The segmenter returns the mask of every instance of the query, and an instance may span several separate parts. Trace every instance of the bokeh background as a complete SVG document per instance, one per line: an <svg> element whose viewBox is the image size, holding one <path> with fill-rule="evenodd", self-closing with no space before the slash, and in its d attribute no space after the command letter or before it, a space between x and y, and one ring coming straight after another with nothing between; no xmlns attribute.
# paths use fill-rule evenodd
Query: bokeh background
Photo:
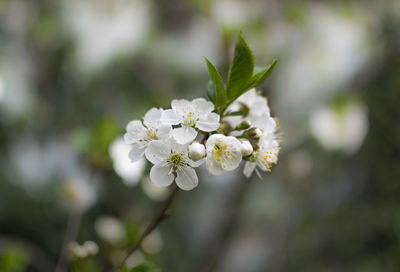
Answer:
<svg viewBox="0 0 400 272"><path fill-rule="evenodd" d="M215 63L225 76L237 34L242 31L254 53L258 66L269 64L275 56L280 60L273 74L259 89L267 96L273 115L279 119L283 145L278 164L261 181L256 177L247 181L239 171L211 177L204 169L199 169L200 183L194 191L179 193L172 207L172 216L144 241L143 248L128 259L129 267L146 263L167 272L206 271L253 272L276 271L400 271L400 1L335 1L123 0L2 0L0 6L0 271L53 271L59 257L69 219L79 226L72 256L71 271L105 271L118 261L122 252L134 242L168 194L168 189L154 188L148 178L149 166L142 162L131 164L126 156L130 149L119 138L130 120L141 118L150 107L168 107L171 99L204 97L209 78L203 56Z"/></svg>

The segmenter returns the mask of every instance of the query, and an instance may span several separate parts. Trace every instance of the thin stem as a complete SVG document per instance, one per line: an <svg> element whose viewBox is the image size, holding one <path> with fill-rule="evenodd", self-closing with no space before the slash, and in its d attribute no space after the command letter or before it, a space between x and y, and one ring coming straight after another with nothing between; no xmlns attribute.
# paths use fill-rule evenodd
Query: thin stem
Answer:
<svg viewBox="0 0 400 272"><path fill-rule="evenodd" d="M57 265L55 269L56 272L63 272L67 271L69 264L70 260L69 255L69 246L71 242L76 240L78 233L80 225L81 219L81 212L73 211L71 211L68 220L67 228L61 252Z"/></svg>
<svg viewBox="0 0 400 272"><path fill-rule="evenodd" d="M162 206L159 212L153 220L147 227L142 234L139 239L127 252L125 256L122 260L118 265L114 267L113 271L116 271L121 268L126 261L132 253L139 249L142 243L147 236L158 226L169 216L168 209L170 206L175 196L179 189L175 184L174 187L171 192L169 196Z"/></svg>

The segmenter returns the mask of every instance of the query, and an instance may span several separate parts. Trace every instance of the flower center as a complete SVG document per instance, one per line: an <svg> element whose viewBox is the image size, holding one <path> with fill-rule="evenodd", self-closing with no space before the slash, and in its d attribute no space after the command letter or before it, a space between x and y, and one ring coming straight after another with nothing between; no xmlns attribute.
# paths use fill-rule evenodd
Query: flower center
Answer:
<svg viewBox="0 0 400 272"><path fill-rule="evenodd" d="M219 142L214 145L214 148L213 153L215 160L219 163L217 164L221 164L221 158L224 152L224 151L228 146L227 144L221 143Z"/></svg>
<svg viewBox="0 0 400 272"><path fill-rule="evenodd" d="M167 160L167 163L171 165L175 170L184 164L184 159L182 155L183 154L177 153L173 153L171 154L170 154Z"/></svg>
<svg viewBox="0 0 400 272"><path fill-rule="evenodd" d="M191 111L185 113L182 124L189 127L194 127L197 121L197 114L195 112Z"/></svg>
<svg viewBox="0 0 400 272"><path fill-rule="evenodd" d="M149 130L146 130L146 141L158 140L158 138L156 134L156 131L151 129L147 129Z"/></svg>

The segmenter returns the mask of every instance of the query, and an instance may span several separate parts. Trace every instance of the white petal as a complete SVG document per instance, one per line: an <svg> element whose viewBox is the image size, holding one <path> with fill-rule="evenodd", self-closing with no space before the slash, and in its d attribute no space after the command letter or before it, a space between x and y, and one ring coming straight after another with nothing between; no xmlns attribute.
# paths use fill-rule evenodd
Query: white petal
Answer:
<svg viewBox="0 0 400 272"><path fill-rule="evenodd" d="M191 190L197 186L198 184L198 178L196 173L194 169L190 167L186 166L179 171L177 171L177 175L176 180L175 180L179 188L183 190Z"/></svg>
<svg viewBox="0 0 400 272"><path fill-rule="evenodd" d="M237 151L240 151L241 149L241 143L236 137L230 136L226 136L225 138L224 136L223 142L227 144L231 145L231 149L233 149Z"/></svg>
<svg viewBox="0 0 400 272"><path fill-rule="evenodd" d="M242 156L241 151L226 151L222 153L221 160L221 165L224 170L229 171L236 169L239 165L242 159Z"/></svg>
<svg viewBox="0 0 400 272"><path fill-rule="evenodd" d="M240 97L236 100L243 103L247 105L252 105L257 98L258 95L255 89L256 88L252 88L240 96Z"/></svg>
<svg viewBox="0 0 400 272"><path fill-rule="evenodd" d="M156 133L158 138L161 139L165 139L169 137L172 129L171 125L163 124L161 124L158 128Z"/></svg>
<svg viewBox="0 0 400 272"><path fill-rule="evenodd" d="M225 137L224 135L220 134L215 134L211 135L207 140L206 145L206 150L210 151L213 150L214 146L214 144L216 141L221 139Z"/></svg>
<svg viewBox="0 0 400 272"><path fill-rule="evenodd" d="M214 109L214 105L212 102L208 101L203 98L199 98L192 100L192 104L197 111L200 115L207 114L211 113Z"/></svg>
<svg viewBox="0 0 400 272"><path fill-rule="evenodd" d="M177 128L172 130L172 134L174 138L178 144L186 144L191 142L195 139L197 135L197 131L194 128L190 127L182 126L184 127Z"/></svg>
<svg viewBox="0 0 400 272"><path fill-rule="evenodd" d="M271 117L269 113L265 112L262 115L258 116L250 116L249 119L251 123L252 123L254 127L257 127L261 129L266 133L271 133L275 131L276 127L276 123L275 119Z"/></svg>
<svg viewBox="0 0 400 272"><path fill-rule="evenodd" d="M248 178L252 175L253 172L256 167L256 164L251 162L246 162L245 166L243 170L244 175Z"/></svg>
<svg viewBox="0 0 400 272"><path fill-rule="evenodd" d="M161 122L167 124L173 125L177 125L181 122L181 118L176 114L174 110L168 109L169 110L165 110L162 114L162 117Z"/></svg>
<svg viewBox="0 0 400 272"><path fill-rule="evenodd" d="M131 161L131 162L135 162L141 159L142 158L145 151L145 148L141 148L137 146L139 145L134 145L132 149L130 151L128 155L128 156Z"/></svg>
<svg viewBox="0 0 400 272"><path fill-rule="evenodd" d="M200 117L196 124L196 127L201 130L204 131L209 132L214 131L218 129L220 125L219 122L220 117L218 114L214 113L210 113L208 114Z"/></svg>
<svg viewBox="0 0 400 272"><path fill-rule="evenodd" d="M148 148L147 148L145 153L146 157L151 163L156 164L162 163L167 157L170 151L170 147L165 141L157 140L158 141L153 141L149 143Z"/></svg>
<svg viewBox="0 0 400 272"><path fill-rule="evenodd" d="M211 174L218 175L223 173L224 171L221 167L215 160L212 156L212 154L208 154L206 160L206 164L207 168L210 172Z"/></svg>
<svg viewBox="0 0 400 272"><path fill-rule="evenodd" d="M144 119L144 124L149 128L155 128L160 120L162 115L163 110L162 109L152 108L145 114Z"/></svg>
<svg viewBox="0 0 400 272"><path fill-rule="evenodd" d="M135 120L130 122L129 122L126 127L126 131L129 132L136 134L134 133L142 133L146 131L146 129L143 125L141 121Z"/></svg>
<svg viewBox="0 0 400 272"><path fill-rule="evenodd" d="M171 106L173 110L177 115L182 116L184 115L184 111L191 107L191 103L187 100L185 99L176 99L171 102Z"/></svg>
<svg viewBox="0 0 400 272"><path fill-rule="evenodd" d="M198 167L204 163L205 162L205 158L203 158L197 161L194 161L190 159L188 159L189 165L193 167Z"/></svg>
<svg viewBox="0 0 400 272"><path fill-rule="evenodd" d="M171 185L174 179L174 175L173 175L171 167L163 167L159 165L154 165L151 169L150 174L150 178L151 180L156 186L161 187L165 187Z"/></svg>

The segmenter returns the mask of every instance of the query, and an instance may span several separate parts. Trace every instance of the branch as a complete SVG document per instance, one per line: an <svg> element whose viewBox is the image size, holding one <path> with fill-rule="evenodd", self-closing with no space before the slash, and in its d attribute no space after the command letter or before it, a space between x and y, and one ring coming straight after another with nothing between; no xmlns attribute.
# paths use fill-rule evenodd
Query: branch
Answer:
<svg viewBox="0 0 400 272"><path fill-rule="evenodd" d="M144 231L137 242L127 251L127 253L120 263L117 266L116 265L112 271L116 271L121 268L126 261L130 255L140 248L141 245L145 238L158 226L169 216L168 209L172 202L175 196L179 189L176 185L175 185L166 201L164 203L156 217L153 220Z"/></svg>
<svg viewBox="0 0 400 272"><path fill-rule="evenodd" d="M81 212L73 211L71 211L70 215L69 215L67 228L61 252L57 265L55 269L56 272L66 272L68 269L69 264L70 260L69 255L69 246L71 242L76 240L78 233L80 225L81 219Z"/></svg>

